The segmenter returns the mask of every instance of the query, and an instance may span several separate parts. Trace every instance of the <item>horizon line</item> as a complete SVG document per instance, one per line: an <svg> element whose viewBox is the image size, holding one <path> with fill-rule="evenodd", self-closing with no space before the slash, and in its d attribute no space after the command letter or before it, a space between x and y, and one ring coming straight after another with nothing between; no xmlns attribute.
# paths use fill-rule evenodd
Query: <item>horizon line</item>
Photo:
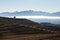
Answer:
<svg viewBox="0 0 60 40"><path fill-rule="evenodd" d="M28 11L33 11L42 12L53 13L60 12L60 11L50 12L46 11L36 10L18 10L14 11L6 11L0 12L1 13L7 12L11 13L16 12Z"/></svg>

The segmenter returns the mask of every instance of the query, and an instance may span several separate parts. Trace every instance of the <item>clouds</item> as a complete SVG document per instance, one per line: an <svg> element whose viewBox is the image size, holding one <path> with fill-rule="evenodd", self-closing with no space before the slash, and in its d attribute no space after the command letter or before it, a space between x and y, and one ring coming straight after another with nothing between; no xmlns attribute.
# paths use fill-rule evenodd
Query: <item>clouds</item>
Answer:
<svg viewBox="0 0 60 40"><path fill-rule="evenodd" d="M30 19L28 18L39 19L60 19L60 17L56 17L44 16L15 16L18 18L26 18Z"/></svg>

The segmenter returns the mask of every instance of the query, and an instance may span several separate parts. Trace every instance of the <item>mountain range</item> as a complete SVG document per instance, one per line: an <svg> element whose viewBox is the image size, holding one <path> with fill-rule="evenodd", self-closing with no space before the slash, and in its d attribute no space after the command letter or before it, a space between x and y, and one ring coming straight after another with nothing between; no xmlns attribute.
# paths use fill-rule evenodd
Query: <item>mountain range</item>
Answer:
<svg viewBox="0 0 60 40"><path fill-rule="evenodd" d="M58 16L59 17L60 16L60 12L49 13L47 12L37 11L29 10L25 10L27 11L23 11L17 12L19 11L11 12L4 12L0 13L0 16Z"/></svg>
<svg viewBox="0 0 60 40"><path fill-rule="evenodd" d="M6 17L17 16L49 16L56 17L60 17L60 12L49 13L47 12L37 11L29 10L25 10L27 11L23 11L17 12L19 11L11 12L4 12L0 13L0 16ZM60 24L60 19L29 19L31 20L39 23L43 22L47 22L55 24Z"/></svg>

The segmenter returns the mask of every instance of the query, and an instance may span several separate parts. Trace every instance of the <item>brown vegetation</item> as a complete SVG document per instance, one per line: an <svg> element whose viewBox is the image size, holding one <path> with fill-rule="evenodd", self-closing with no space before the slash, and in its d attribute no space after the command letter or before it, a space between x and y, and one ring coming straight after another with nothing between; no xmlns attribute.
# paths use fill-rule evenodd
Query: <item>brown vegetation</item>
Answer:
<svg viewBox="0 0 60 40"><path fill-rule="evenodd" d="M60 27L54 26L50 25L52 26L45 26L35 22L31 21L27 19L18 19L10 18L0 17L0 40L60 40Z"/></svg>
<svg viewBox="0 0 60 40"><path fill-rule="evenodd" d="M0 39L2 40L60 40L60 34L19 34L21 35L16 35L4 36Z"/></svg>

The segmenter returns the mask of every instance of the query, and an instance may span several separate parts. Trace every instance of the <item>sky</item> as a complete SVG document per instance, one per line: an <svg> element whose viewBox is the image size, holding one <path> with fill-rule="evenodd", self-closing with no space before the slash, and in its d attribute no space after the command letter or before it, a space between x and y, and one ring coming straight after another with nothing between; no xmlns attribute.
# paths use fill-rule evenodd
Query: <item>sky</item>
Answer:
<svg viewBox="0 0 60 40"><path fill-rule="evenodd" d="M0 0L0 12L12 12L17 11L30 10L40 11L49 12L55 12L60 11L60 0Z"/></svg>

